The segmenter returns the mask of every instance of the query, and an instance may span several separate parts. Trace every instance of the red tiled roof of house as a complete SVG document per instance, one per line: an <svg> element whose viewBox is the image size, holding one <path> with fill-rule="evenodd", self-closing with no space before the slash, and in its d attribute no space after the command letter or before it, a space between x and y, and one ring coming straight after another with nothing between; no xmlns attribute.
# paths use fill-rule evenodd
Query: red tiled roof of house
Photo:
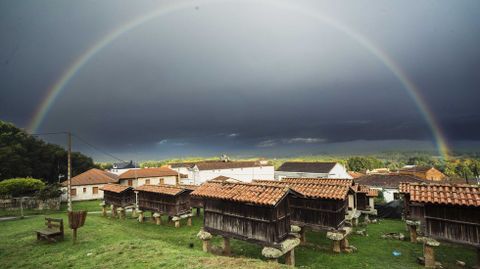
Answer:
<svg viewBox="0 0 480 269"><path fill-rule="evenodd" d="M183 184L179 185L180 187L190 190L195 190L199 187L198 185L186 184Z"/></svg>
<svg viewBox="0 0 480 269"><path fill-rule="evenodd" d="M120 175L119 174L119 179L128 179L141 178L152 177L173 176L178 176L178 172L171 169L167 167L159 167L157 168L150 168L132 169L125 172Z"/></svg>
<svg viewBox="0 0 480 269"><path fill-rule="evenodd" d="M220 175L221 176L218 176L209 180L210 181L218 181L225 182L223 181L234 182L240 182L242 181L233 178Z"/></svg>
<svg viewBox="0 0 480 269"><path fill-rule="evenodd" d="M185 191L191 191L188 188L179 186L162 184L164 185L143 185L136 188L137 191L142 192L149 192L163 194L175 196Z"/></svg>
<svg viewBox="0 0 480 269"><path fill-rule="evenodd" d="M370 197L377 197L378 195L378 190L367 187L369 186L361 185L356 185L358 186L358 190L357 191L361 193L365 193Z"/></svg>
<svg viewBox="0 0 480 269"><path fill-rule="evenodd" d="M401 193L409 194L411 201L423 203L469 206L480 207L480 186L468 185L433 184L403 183L401 183L399 188Z"/></svg>
<svg viewBox="0 0 480 269"><path fill-rule="evenodd" d="M71 179L71 186L92 185L105 184L118 182L118 176L112 173L105 171L99 169L93 168L78 175L72 178ZM67 186L67 181L63 181L65 182L62 182L62 186Z"/></svg>
<svg viewBox="0 0 480 269"><path fill-rule="evenodd" d="M350 186L346 185L338 184L328 184L317 181L318 182L303 182L299 181L297 182L293 182L270 180L254 180L254 183L259 184L271 186L288 187L301 194L309 198L332 199L342 200L346 198Z"/></svg>
<svg viewBox="0 0 480 269"><path fill-rule="evenodd" d="M420 178L416 177L412 175L400 174L372 174L370 175L366 175L355 179L354 181L359 184L368 186L397 189L401 182L405 182L422 183L427 181Z"/></svg>
<svg viewBox="0 0 480 269"><path fill-rule="evenodd" d="M364 174L359 172L353 171L348 171L348 174L353 178L355 178L353 179L366 175Z"/></svg>
<svg viewBox="0 0 480 269"><path fill-rule="evenodd" d="M328 178L284 178L280 181L296 183L310 183L329 184L351 186L354 184L353 179L348 179Z"/></svg>
<svg viewBox="0 0 480 269"><path fill-rule="evenodd" d="M129 186L117 184L109 183L100 188L100 190L112 192L116 193L120 193L129 189L132 189L133 191L133 188Z"/></svg>
<svg viewBox="0 0 480 269"><path fill-rule="evenodd" d="M240 202L251 203L261 205L265 205L274 206L291 190L287 187L269 186L266 185L243 183L236 183L212 181L204 183L197 189L191 193L192 196Z"/></svg>

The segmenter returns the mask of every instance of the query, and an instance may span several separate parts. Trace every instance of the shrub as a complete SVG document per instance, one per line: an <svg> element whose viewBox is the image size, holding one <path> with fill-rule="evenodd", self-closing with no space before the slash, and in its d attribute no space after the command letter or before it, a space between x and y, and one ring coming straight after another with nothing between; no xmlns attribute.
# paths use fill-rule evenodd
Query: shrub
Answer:
<svg viewBox="0 0 480 269"><path fill-rule="evenodd" d="M45 183L39 179L29 178L14 178L12 179L8 179L0 182L0 195L9 195L14 197L23 196L27 196L32 195L45 188Z"/></svg>
<svg viewBox="0 0 480 269"><path fill-rule="evenodd" d="M48 185L44 188L38 191L37 196L39 199L44 200L44 201L52 198L56 198L60 197L63 193L63 191L61 189L61 185L57 183L58 184L54 184Z"/></svg>

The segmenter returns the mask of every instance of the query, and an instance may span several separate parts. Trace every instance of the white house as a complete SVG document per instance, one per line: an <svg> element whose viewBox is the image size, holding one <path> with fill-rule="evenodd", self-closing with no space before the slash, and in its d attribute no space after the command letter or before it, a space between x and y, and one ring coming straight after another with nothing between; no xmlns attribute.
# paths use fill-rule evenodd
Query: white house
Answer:
<svg viewBox="0 0 480 269"><path fill-rule="evenodd" d="M345 168L344 166L339 163L335 162L284 162L275 172L275 179L280 180L283 178L339 178L352 179L352 177Z"/></svg>
<svg viewBox="0 0 480 269"><path fill-rule="evenodd" d="M112 183L116 183L118 180L118 176L112 173L105 171L99 169L93 168L72 178L71 181L71 193L72 201L103 199L103 192L101 189L105 184ZM62 196L62 200L67 200L67 180L62 183L62 190L64 190L64 194Z"/></svg>
<svg viewBox="0 0 480 269"><path fill-rule="evenodd" d="M109 171L114 174L119 175L131 169L138 169L140 168L138 164L132 161L128 162L113 163L112 167Z"/></svg>
<svg viewBox="0 0 480 269"><path fill-rule="evenodd" d="M124 173L119 176L119 184L131 186L135 188L139 186L148 184L150 185L165 184L174 185L180 183L179 178L180 174L178 172L171 169L167 167L160 167L158 168L151 168L131 169Z"/></svg>
<svg viewBox="0 0 480 269"><path fill-rule="evenodd" d="M191 163L180 163L170 164L171 168L179 173L187 175L187 180L183 180L184 183L194 184L197 185L201 184L208 180L221 176L233 178L242 182L250 182L254 179L271 179L274 175L274 166L268 163L268 161L235 161L224 160L220 161L207 161Z"/></svg>
<svg viewBox="0 0 480 269"><path fill-rule="evenodd" d="M401 182L422 183L427 183L427 181L417 177L411 175L397 174L372 174L370 175L366 175L355 179L354 181L359 184L367 186L373 189L379 190L383 195L385 201L390 202L394 200L399 199L399 185Z"/></svg>

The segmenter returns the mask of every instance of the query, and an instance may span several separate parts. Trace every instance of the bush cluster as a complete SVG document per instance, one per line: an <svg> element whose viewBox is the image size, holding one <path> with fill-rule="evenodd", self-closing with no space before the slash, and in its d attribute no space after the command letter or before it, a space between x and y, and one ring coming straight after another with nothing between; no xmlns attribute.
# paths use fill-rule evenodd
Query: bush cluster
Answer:
<svg viewBox="0 0 480 269"><path fill-rule="evenodd" d="M39 179L29 178L14 178L12 179L8 179L0 182L0 195L5 196L19 197L20 196L28 196L33 195L45 188L45 183Z"/></svg>

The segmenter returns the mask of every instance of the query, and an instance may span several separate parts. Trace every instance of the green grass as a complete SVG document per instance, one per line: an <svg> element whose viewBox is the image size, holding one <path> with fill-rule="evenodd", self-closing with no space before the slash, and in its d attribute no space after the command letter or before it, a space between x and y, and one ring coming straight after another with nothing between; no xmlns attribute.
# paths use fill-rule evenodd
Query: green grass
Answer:
<svg viewBox="0 0 480 269"><path fill-rule="evenodd" d="M232 251L235 258L203 253L201 249L201 241L195 237L202 224L201 218L194 218L192 227L183 226L176 230L171 223L158 226L150 222L140 224L135 219L119 220L102 217L98 214L90 213L87 218L85 226L78 230L78 244L72 245L70 229L66 231L66 240L55 244L35 241L34 230L43 226L43 216L35 216L26 219L0 222L0 268L91 268L95 267L108 268L273 268L283 267L265 262L261 254L261 247L241 241L232 240ZM370 224L367 228L369 236L365 237L354 235L350 236L350 244L358 247L358 252L351 254L333 254L330 248L331 242L325 238L325 233L307 232L308 245L295 249L296 265L301 268L423 268L416 264L416 257L422 255L422 245L403 241L387 240L379 238L383 232L405 232L405 225L401 221L384 220L379 224ZM436 250L437 260L443 263L444 268L456 268L455 260L461 260L472 266L476 257L472 249L442 243ZM83 208L98 212L98 203L89 202L74 204L74 209ZM392 255L393 250L401 251L402 255L396 258ZM56 213L51 216L67 218L65 213ZM220 247L220 238L214 238L213 244Z"/></svg>
<svg viewBox="0 0 480 269"><path fill-rule="evenodd" d="M84 201L72 202L73 209L76 210L99 211L102 209L99 206L101 200L92 200L90 201ZM24 216L35 215L39 215L52 214L60 212L67 212L67 204L62 202L61 206L60 211L54 210L44 210L28 209L24 209ZM20 209L13 210L0 210L0 217L16 216L20 216Z"/></svg>

